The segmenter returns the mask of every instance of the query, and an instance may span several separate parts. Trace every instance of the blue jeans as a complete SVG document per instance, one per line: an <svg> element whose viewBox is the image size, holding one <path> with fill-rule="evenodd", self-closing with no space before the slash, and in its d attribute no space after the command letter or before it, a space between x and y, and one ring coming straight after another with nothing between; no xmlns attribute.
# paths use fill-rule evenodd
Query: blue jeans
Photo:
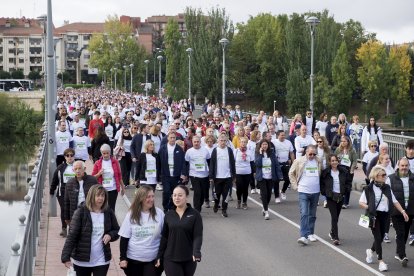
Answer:
<svg viewBox="0 0 414 276"><path fill-rule="evenodd" d="M354 139L353 142L353 147L357 154L357 158L360 158L361 156L361 145L360 140L356 139Z"/></svg>
<svg viewBox="0 0 414 276"><path fill-rule="evenodd" d="M301 219L300 220L300 236L303 237L308 238L309 235L314 234L314 230L316 218L316 213L317 205L319 198L319 193L310 194L304 193L299 192L299 203Z"/></svg>

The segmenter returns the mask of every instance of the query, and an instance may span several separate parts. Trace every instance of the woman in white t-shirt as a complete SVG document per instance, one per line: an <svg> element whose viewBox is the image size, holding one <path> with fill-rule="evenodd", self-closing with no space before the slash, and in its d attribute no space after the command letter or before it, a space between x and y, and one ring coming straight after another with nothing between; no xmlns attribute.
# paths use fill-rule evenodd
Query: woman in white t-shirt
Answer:
<svg viewBox="0 0 414 276"><path fill-rule="evenodd" d="M139 159L137 163L137 169L135 177L136 185L138 188L140 184L145 184L151 186L155 191L156 184L160 182L160 177L161 167L160 160L158 155L155 151L155 143L151 140L147 140L144 145L144 152L140 153Z"/></svg>
<svg viewBox="0 0 414 276"><path fill-rule="evenodd" d="M163 211L155 207L154 202L154 192L151 186L143 185L137 189L135 197L119 231L120 238L120 266L124 271L127 276L132 275L150 275L159 276L162 272L162 267L155 267L155 263L160 243L162 230L164 221L164 215Z"/></svg>
<svg viewBox="0 0 414 276"><path fill-rule="evenodd" d="M368 144L369 151L368 151L364 154L362 162L363 166L363 170L366 176L366 183L369 184L369 182L367 172L367 167L375 157L379 154L376 150L377 146L377 142L375 141L369 141Z"/></svg>
<svg viewBox="0 0 414 276"><path fill-rule="evenodd" d="M252 154L250 155L255 156L256 147L257 143L261 140L261 135L260 131L256 130L252 130L250 134L250 139L247 144L247 150ZM250 182L251 194L261 193L259 187L256 186L256 182L254 176L254 172L252 172L250 178Z"/></svg>
<svg viewBox="0 0 414 276"><path fill-rule="evenodd" d="M379 271L388 271L388 265L383 261L382 254L382 244L386 231L385 232L386 226L390 224L389 219L389 215L392 208L395 207L403 215L405 222L410 219L395 197L389 185L385 184L387 176L386 172L382 166L376 165L371 171L369 176L371 183L366 187L361 195L359 202L360 207L366 210L367 214L370 218L370 226L374 239L374 241L371 248L366 249L366 262L370 264L373 262L373 256L375 251L379 264Z"/></svg>
<svg viewBox="0 0 414 276"><path fill-rule="evenodd" d="M109 243L118 239L119 226L114 211L108 207L108 196L107 192L103 186L99 184L95 184L90 189L85 200L85 204L78 208L73 215L70 226L70 230L64 245L62 252L61 259L67 268L73 267L77 275L86 275L103 276L107 274L112 256Z"/></svg>
<svg viewBox="0 0 414 276"><path fill-rule="evenodd" d="M234 150L235 163L236 173L236 179L237 209L242 209L247 210L247 205L248 189L251 175L253 171L252 169L254 166L254 155L247 149L247 145L248 139L245 137L241 137L239 140L240 144L238 148Z"/></svg>

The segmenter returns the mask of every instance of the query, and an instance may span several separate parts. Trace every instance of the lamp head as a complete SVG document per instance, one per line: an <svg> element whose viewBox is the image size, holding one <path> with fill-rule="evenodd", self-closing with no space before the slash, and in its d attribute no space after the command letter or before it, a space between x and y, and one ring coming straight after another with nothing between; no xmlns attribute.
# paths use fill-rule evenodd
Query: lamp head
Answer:
<svg viewBox="0 0 414 276"><path fill-rule="evenodd" d="M320 22L320 21L317 17L313 16L310 17L309 16L306 20L306 22L311 28L315 28Z"/></svg>

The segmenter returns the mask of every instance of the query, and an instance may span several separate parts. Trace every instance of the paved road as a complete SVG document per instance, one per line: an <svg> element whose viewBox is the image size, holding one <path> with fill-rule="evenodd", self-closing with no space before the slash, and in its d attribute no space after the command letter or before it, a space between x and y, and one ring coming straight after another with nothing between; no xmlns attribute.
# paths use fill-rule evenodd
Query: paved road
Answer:
<svg viewBox="0 0 414 276"><path fill-rule="evenodd" d="M329 210L318 206L316 226L315 232L321 239L307 246L297 245L299 214L297 192L287 190L287 200L277 205L273 201L270 205L271 215L269 222L262 217L259 195L254 195L248 199L249 210L239 210L235 208L235 201L230 202L228 211L229 217L224 219L219 213L214 214L212 209L203 209L202 214L204 226L204 240L202 250L203 258L198 267L196 275L236 275L240 276L261 275L370 275L374 274L381 275L378 271L378 264L365 265L365 249L370 247L372 240L371 232L357 225L361 211L357 206L360 192L353 192L351 198L351 207L341 213L339 226L342 245L336 247L331 245L328 235L330 224ZM389 271L386 275L414 275L414 262L409 264L408 268L404 268L394 259L395 243L394 238L390 244L383 244L384 259L389 266ZM414 247L407 246L407 256L410 260L414 260ZM126 209L118 204L118 216L121 220ZM156 192L156 205L161 207L161 192ZM127 191L127 197L132 201L134 189L130 187ZM391 230L391 237L394 237L395 231Z"/></svg>

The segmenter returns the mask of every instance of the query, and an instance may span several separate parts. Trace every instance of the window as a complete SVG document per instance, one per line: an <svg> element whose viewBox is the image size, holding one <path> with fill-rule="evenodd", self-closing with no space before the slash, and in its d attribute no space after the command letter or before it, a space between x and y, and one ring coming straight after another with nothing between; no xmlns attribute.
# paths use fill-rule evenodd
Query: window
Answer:
<svg viewBox="0 0 414 276"><path fill-rule="evenodd" d="M84 35L83 38L83 40L87 41L85 40L90 40L90 35Z"/></svg>
<svg viewBox="0 0 414 276"><path fill-rule="evenodd" d="M13 58L9 58L9 63L15 63L15 59Z"/></svg>
<svg viewBox="0 0 414 276"><path fill-rule="evenodd" d="M90 54L84 54L84 59L90 59Z"/></svg>
<svg viewBox="0 0 414 276"><path fill-rule="evenodd" d="M24 63L24 58L19 58L19 63Z"/></svg>
<svg viewBox="0 0 414 276"><path fill-rule="evenodd" d="M12 48L10 48L8 52L10 53L8 54L15 54L16 53L16 49Z"/></svg>
<svg viewBox="0 0 414 276"><path fill-rule="evenodd" d="M14 45L14 43L15 45L14 40L9 40L9 44L8 42L9 45Z"/></svg>
<svg viewBox="0 0 414 276"><path fill-rule="evenodd" d="M18 54L23 54L24 53L24 49L23 48L19 48L18 50Z"/></svg>

